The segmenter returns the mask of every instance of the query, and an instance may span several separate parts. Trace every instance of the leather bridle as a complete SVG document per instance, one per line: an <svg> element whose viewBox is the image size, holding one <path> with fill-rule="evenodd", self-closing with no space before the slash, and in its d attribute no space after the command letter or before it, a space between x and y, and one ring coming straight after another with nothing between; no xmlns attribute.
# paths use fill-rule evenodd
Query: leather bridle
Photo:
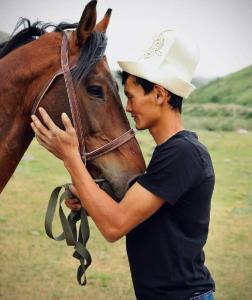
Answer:
<svg viewBox="0 0 252 300"><path fill-rule="evenodd" d="M55 240L66 240L67 245L74 246L75 251L72 255L79 260L80 264L77 271L77 279L80 285L86 285L86 279L85 272L91 263L92 259L90 254L86 247L89 236L89 228L88 224L87 213L83 207L77 212L73 211L72 210L67 219L60 204L66 199L74 197L69 190L69 184L65 184L54 189L51 195L48 206L45 219L45 229L48 236ZM119 147L134 137L135 133L132 128L120 136L97 149L90 152L86 152L86 148L84 136L85 132L83 129L80 115L79 104L76 95L71 74L71 71L76 65L69 66L68 59L68 33L72 33L63 31L63 35L61 49L61 69L56 72L43 88L35 100L32 110L32 114L35 114L38 107L55 80L63 74L65 82L73 123L79 142L79 150L84 164L86 165L87 160L93 160ZM52 224L57 203L59 203L59 214L63 232L59 236L55 237L52 232ZM106 179L94 179L97 184L104 182ZM76 223L80 220L79 235L77 232ZM61 188L65 188L65 192L60 196Z"/></svg>
<svg viewBox="0 0 252 300"><path fill-rule="evenodd" d="M57 78L61 75L65 76L64 77L70 107L74 128L75 128L79 143L79 150L82 160L85 165L88 160L92 160L97 158L119 147L134 137L135 133L133 129L129 130L117 138L111 141L97 149L90 152L86 152L86 148L83 128L80 115L79 104L76 95L74 87L72 78L71 71L75 66L75 64L70 67L68 61L68 36L69 32L62 31L63 37L62 36L61 55L61 69L57 71L49 81L42 89L38 96L35 100L32 110L32 114L35 114L38 107L55 80Z"/></svg>

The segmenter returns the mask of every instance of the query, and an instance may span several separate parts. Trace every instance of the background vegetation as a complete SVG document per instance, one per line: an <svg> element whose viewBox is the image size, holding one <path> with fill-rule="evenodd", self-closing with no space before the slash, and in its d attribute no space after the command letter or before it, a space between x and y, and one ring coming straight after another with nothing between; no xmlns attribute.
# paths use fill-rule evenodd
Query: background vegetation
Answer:
<svg viewBox="0 0 252 300"><path fill-rule="evenodd" d="M230 131L237 130L241 128L248 130L252 130L252 65L239 71L222 78L218 78L205 85L202 86L194 92L190 98L185 102L184 109L185 121L188 126L198 128L210 130L219 130Z"/></svg>
<svg viewBox="0 0 252 300"><path fill-rule="evenodd" d="M94 260L87 273L88 283L86 287L79 287L74 275L78 264L72 256L72 249L67 247L63 242L58 243L48 238L45 234L43 226L45 212L50 193L55 186L70 181L61 163L49 154L34 141L22 160L9 184L1 195L0 208L0 299L7 300L48 300L65 299L130 300L135 300L131 281L125 248L124 238L113 244L107 243L90 220L91 236L88 246ZM213 198L209 239L205 249L207 258L206 263L211 271L217 285L216 300L250 300L252 292L251 280L252 276L252 241L251 237L252 227L252 158L251 154L252 142L251 133L242 135L236 132L221 132L199 131L200 139L207 145L212 157L216 173L216 186ZM142 132L138 137L147 162L150 158L154 144L147 132Z"/></svg>

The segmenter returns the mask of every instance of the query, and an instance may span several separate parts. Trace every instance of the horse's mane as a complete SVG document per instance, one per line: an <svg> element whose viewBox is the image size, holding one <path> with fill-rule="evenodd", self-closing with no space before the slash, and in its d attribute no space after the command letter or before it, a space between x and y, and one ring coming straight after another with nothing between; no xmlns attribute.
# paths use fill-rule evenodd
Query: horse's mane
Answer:
<svg viewBox="0 0 252 300"><path fill-rule="evenodd" d="M60 32L64 30L71 29L76 29L79 23L70 23L62 22L57 25L50 23L46 23L41 21L37 21L32 24L29 19L25 18L21 18L17 23L13 32L8 40L0 44L0 59L2 58L12 51L17 48L33 41L48 32L48 28L52 28L54 32ZM107 43L107 39L105 33L97 32L93 31L89 39L84 44L81 50L80 56L76 66L72 71L74 78L79 81L85 77L88 73L93 65L103 56L106 48ZM23 29L19 29L23 27Z"/></svg>
<svg viewBox="0 0 252 300"><path fill-rule="evenodd" d="M74 23L72 24L64 22L60 23L56 25L52 23L46 23L41 21L37 21L32 24L29 19L25 18L21 18L17 23L13 32L8 40L0 44L0 59L15 49L32 41L38 38L42 35L48 32L49 27L53 28L53 31L61 31L67 29L72 29L77 27L79 23Z"/></svg>

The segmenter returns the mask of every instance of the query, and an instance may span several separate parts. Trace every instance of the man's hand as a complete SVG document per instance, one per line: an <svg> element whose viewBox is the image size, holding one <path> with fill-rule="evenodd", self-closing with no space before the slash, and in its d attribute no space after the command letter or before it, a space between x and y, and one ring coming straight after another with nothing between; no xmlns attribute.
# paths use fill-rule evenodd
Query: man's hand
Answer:
<svg viewBox="0 0 252 300"><path fill-rule="evenodd" d="M80 202L78 198L78 193L76 189L73 185L70 185L69 188L71 192L75 197L71 198L65 200L65 205L70 209L74 211L77 211L81 209L81 207L82 207Z"/></svg>
<svg viewBox="0 0 252 300"><path fill-rule="evenodd" d="M78 139L75 130L72 125L70 120L64 112L62 115L62 121L64 126L66 130L61 130L53 121L44 109L40 106L39 111L45 124L46 123L47 129L34 114L32 117L32 121L31 126L34 132L39 143L40 144L53 154L60 159L64 161L70 158L75 155L79 155L78 143Z"/></svg>
<svg viewBox="0 0 252 300"><path fill-rule="evenodd" d="M70 209L74 211L76 211L80 210L82 206L81 205L79 199L75 198L70 198L72 199L66 199L65 201L65 205Z"/></svg>

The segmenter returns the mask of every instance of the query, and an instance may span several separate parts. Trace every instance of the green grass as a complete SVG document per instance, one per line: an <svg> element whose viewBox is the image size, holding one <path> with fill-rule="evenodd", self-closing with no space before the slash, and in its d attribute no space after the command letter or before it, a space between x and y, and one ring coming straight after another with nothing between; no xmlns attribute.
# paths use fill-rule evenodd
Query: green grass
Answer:
<svg viewBox="0 0 252 300"><path fill-rule="evenodd" d="M234 103L240 105L248 106L252 107L252 84L251 86L252 78L252 65L249 66L229 75L222 78L218 78L214 80L202 87L201 87L194 92L192 94L189 98L190 102L203 103L212 103L227 104Z"/></svg>
<svg viewBox="0 0 252 300"><path fill-rule="evenodd" d="M183 106L183 114L185 123L187 128L191 128L204 129L214 131L233 131L238 130L242 128L248 130L252 131L252 107L247 107L242 105L232 104L203 103L192 103L186 101Z"/></svg>
<svg viewBox="0 0 252 300"><path fill-rule="evenodd" d="M7 300L46 300L65 299L130 300L135 299L132 286L125 248L125 243L123 239L113 244L107 243L90 220L91 234L88 246L93 258L93 262L87 272L88 283L86 287L81 287L76 283L75 273L78 263L72 256L72 248L49 239L45 234L43 226L45 212L50 192L56 186L70 180L61 163L43 149L34 141L1 196L0 207L0 299ZM235 132L219 132L199 131L199 137L207 145L212 157L216 173L216 186L213 198L210 230L208 243L205 249L207 258L206 263L212 273L217 285L216 300L250 300L252 292L252 241L251 237L252 227L252 158L251 154L252 144L252 138L251 133L242 135ZM147 161L149 161L154 145L147 132L141 132L138 137Z"/></svg>

